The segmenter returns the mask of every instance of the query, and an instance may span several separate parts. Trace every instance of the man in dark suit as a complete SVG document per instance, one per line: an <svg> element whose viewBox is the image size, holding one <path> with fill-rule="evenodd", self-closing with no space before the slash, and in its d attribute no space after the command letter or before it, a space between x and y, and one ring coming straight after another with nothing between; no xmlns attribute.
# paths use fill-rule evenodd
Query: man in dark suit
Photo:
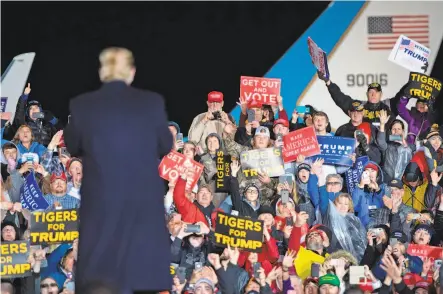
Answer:
<svg viewBox="0 0 443 294"><path fill-rule="evenodd" d="M172 149L172 136L168 128L168 122L163 99L159 94L130 87L135 74L134 60L131 52L123 48L108 48L100 54L100 78L103 83L102 87L96 91L81 95L70 101L71 119L64 132L64 138L68 151L74 156L83 158L84 174L81 191L79 254L76 276L77 290L82 293L82 287L94 281L98 281L114 285L126 293L142 291L159 291L171 288L172 282L169 270L170 258L170 245L164 214L163 198L165 194L163 183L158 174L158 160Z"/></svg>

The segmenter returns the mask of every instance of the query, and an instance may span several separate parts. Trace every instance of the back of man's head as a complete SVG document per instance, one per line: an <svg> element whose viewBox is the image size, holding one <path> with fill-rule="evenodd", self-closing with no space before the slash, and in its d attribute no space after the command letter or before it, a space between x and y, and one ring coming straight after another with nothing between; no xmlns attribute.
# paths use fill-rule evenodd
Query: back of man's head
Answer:
<svg viewBox="0 0 443 294"><path fill-rule="evenodd" d="M103 82L109 82L115 80L124 80L127 84L131 84L134 78L135 72L134 59L133 55L131 51L125 48L115 47L111 47L103 50L99 57L101 67L99 71L100 79Z"/></svg>

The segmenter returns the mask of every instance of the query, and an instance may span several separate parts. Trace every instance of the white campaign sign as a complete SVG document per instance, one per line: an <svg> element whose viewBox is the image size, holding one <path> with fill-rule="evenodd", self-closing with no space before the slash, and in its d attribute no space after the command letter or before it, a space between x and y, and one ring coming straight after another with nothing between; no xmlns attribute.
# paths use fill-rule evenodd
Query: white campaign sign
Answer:
<svg viewBox="0 0 443 294"><path fill-rule="evenodd" d="M368 50L368 17L381 17L389 15L429 15L429 47L434 52L438 52L443 36L443 27L440 22L443 17L443 1L409 1L404 5L398 5L398 2L386 1L367 1L367 4L343 36L341 40L334 49L328 52L328 65L332 82L338 85L344 93L355 99L366 101L366 92L370 83L377 82L381 84L383 92L383 100L393 97L408 80L410 71L387 60L395 42L401 34L395 37L389 48L376 50ZM314 74L311 82L297 101L297 105L310 105L318 110L327 111L332 128L335 129L348 122L350 118L333 101L324 82ZM436 54L430 54L428 61L429 65L427 73L430 73L435 62ZM414 103L412 98L409 105Z"/></svg>
<svg viewBox="0 0 443 294"><path fill-rule="evenodd" d="M425 73L423 68L424 64L428 61L430 53L431 53L430 49L419 43L403 35L401 35L398 39L393 49L390 54L388 59L393 62L411 71L416 72L420 72Z"/></svg>

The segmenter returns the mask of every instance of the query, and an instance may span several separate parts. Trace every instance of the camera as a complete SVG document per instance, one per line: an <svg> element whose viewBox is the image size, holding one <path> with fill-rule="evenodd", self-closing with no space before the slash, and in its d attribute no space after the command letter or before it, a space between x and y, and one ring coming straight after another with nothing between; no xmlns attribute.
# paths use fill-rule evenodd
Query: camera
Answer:
<svg viewBox="0 0 443 294"><path fill-rule="evenodd" d="M212 119L215 120L221 120L221 115L220 111L217 111L212 113L214 118Z"/></svg>

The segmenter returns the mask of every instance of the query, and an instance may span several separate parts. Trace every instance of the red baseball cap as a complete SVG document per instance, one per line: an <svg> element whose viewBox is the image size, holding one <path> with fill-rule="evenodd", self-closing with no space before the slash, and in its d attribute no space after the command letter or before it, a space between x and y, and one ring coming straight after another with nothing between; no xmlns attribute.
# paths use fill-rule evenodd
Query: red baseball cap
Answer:
<svg viewBox="0 0 443 294"><path fill-rule="evenodd" d="M213 92L208 93L208 102L216 102L220 103L223 102L223 93L221 92L215 91L211 91Z"/></svg>
<svg viewBox="0 0 443 294"><path fill-rule="evenodd" d="M67 178L65 173L63 171L61 174L57 174L53 173L51 176L50 181L51 183L58 179L61 179L65 181L66 182L67 182Z"/></svg>
<svg viewBox="0 0 443 294"><path fill-rule="evenodd" d="M263 106L261 102L257 101L253 101L255 100L251 101L248 103L248 107L249 109L254 108L262 108L262 106Z"/></svg>
<svg viewBox="0 0 443 294"><path fill-rule="evenodd" d="M283 119L278 119L274 121L274 125L273 125L274 127L279 124L281 124L286 127L289 127L289 122L287 120Z"/></svg>
<svg viewBox="0 0 443 294"><path fill-rule="evenodd" d="M378 168L376 164L372 163L368 163L365 167L365 169L369 169L368 168L372 169L376 171L378 171Z"/></svg>

